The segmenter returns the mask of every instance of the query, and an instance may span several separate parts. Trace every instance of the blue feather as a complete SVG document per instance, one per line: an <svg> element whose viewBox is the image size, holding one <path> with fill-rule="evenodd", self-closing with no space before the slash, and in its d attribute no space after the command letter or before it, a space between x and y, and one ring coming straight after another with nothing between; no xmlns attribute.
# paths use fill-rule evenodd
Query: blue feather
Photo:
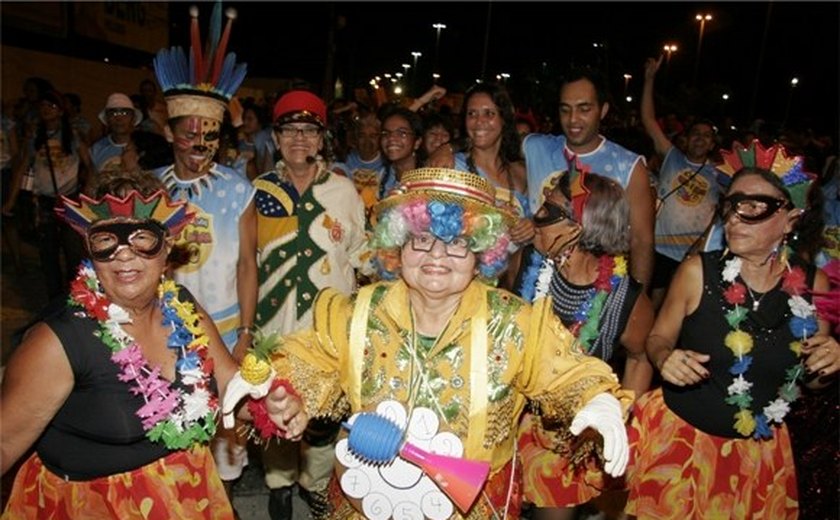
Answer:
<svg viewBox="0 0 840 520"><path fill-rule="evenodd" d="M222 27L222 5L220 0L217 0L212 11L209 29L209 37L208 41L209 51L206 55L206 59L208 64L208 78L213 64L215 58L215 54L220 40Z"/></svg>

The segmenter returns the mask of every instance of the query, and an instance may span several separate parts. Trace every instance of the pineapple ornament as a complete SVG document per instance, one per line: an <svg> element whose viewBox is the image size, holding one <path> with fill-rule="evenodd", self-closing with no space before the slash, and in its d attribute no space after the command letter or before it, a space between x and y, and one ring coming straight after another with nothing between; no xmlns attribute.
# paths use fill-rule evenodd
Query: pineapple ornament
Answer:
<svg viewBox="0 0 840 520"><path fill-rule="evenodd" d="M259 328L255 333L251 347L243 358L240 368L230 381L223 397L223 426L228 429L234 427L234 408L239 401L247 395L254 399L259 399L266 396L270 390L273 381L276 374L270 363L270 357L277 344L279 336L276 332L266 336Z"/></svg>

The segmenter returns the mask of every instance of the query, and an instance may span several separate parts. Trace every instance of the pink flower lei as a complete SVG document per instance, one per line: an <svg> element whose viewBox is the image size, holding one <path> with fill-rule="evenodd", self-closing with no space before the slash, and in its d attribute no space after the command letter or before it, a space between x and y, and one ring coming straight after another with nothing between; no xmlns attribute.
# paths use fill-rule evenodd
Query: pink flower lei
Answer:
<svg viewBox="0 0 840 520"><path fill-rule="evenodd" d="M157 287L164 327L171 330L167 345L179 353L176 369L184 391L174 387L172 383L160 375L160 367L151 368L137 343L121 326L131 321L126 311L109 300L103 291L90 261L85 260L79 269L77 278L72 282L69 304L83 308L81 315L99 321L99 327L95 334L112 352L111 359L120 369L119 380L128 383L132 394L142 396L145 403L135 412L141 419L147 438L154 442L163 442L169 450L187 449L195 443L209 442L215 432L215 418L218 408L218 399L210 392L210 380L212 372L212 360L207 359L208 338L199 324L199 317L192 303L180 301L177 296L178 290L173 280L165 280Z"/></svg>
<svg viewBox="0 0 840 520"><path fill-rule="evenodd" d="M741 435L758 439L773 437L773 430L769 427L772 422L781 423L790 409L790 404L798 398L800 393L797 383L803 376L803 366L801 360L786 370L784 383L779 387L777 397L765 405L759 415L752 412L753 399L750 390L753 384L744 377L750 368L753 358L749 354L753 347L753 339L751 335L740 329L740 324L747 316L747 309L741 306L745 303L747 287L736 279L740 273L742 261L739 257L731 257L725 264L722 275L723 281L730 283L723 291L724 300L734 307L726 313L726 319L732 329L725 337L724 344L734 353L735 361L729 371L733 376L733 383L727 388L728 396L724 401L739 408L735 415L734 429ZM801 342L816 332L815 307L802 297L807 289L805 273L800 268L787 265L782 280L782 290L790 295L788 302L792 315L788 324L795 339L789 347L797 356L801 355Z"/></svg>

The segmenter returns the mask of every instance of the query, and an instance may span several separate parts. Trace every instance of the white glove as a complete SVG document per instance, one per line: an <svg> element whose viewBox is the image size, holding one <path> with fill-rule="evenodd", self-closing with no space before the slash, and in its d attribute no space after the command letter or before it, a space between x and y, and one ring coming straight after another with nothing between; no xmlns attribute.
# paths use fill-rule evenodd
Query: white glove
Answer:
<svg viewBox="0 0 840 520"><path fill-rule="evenodd" d="M228 429L233 427L235 422L233 414L234 409L237 404L244 396L248 395L255 399L259 399L267 395L269 391L276 374L273 367L267 380L259 385L251 384L242 378L240 371L237 371L228 384L222 402L223 424L224 428Z"/></svg>
<svg viewBox="0 0 840 520"><path fill-rule="evenodd" d="M575 416L570 427L570 432L574 435L580 434L585 428L590 427L598 431L603 439L604 469L610 476L617 477L624 474L629 458L629 448L627 435L620 403L613 395L606 393L600 393L588 402Z"/></svg>

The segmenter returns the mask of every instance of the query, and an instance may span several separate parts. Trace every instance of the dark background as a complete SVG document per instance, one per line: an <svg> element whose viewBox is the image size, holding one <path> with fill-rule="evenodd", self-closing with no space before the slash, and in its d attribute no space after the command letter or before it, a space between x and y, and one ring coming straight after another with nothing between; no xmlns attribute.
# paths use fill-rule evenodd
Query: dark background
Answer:
<svg viewBox="0 0 840 520"><path fill-rule="evenodd" d="M719 121L727 114L746 125L758 116L778 125L788 113L789 125L837 135L840 2L491 2L280 2L225 2L238 10L229 48L249 64L249 77L304 80L328 98L336 78L340 78L346 93L366 85L375 74L403 72L402 63L413 64L411 50L424 53L408 74L408 94L417 96L431 85L437 21L448 25L440 34L439 55L440 84L452 91L462 91L479 78L493 79L502 71L511 75L506 83L518 105L529 106L542 113L556 114L557 82L570 65L596 65L606 73L616 110L626 113L638 106L645 57L661 54L663 43L674 42L680 48L657 76L658 111L700 114ZM4 26L3 42L98 59L105 49L101 43L70 35L62 40L24 34ZM189 2L170 2L170 44L188 47ZM107 48L114 61L131 66L150 67L151 54L124 48ZM697 83L693 84L700 24L693 17L700 11L714 16L705 26ZM204 37L213 3L199 2ZM791 88L792 77L799 77L798 87ZM632 74L625 91L624 73ZM627 94L634 98L629 104L624 99Z"/></svg>

